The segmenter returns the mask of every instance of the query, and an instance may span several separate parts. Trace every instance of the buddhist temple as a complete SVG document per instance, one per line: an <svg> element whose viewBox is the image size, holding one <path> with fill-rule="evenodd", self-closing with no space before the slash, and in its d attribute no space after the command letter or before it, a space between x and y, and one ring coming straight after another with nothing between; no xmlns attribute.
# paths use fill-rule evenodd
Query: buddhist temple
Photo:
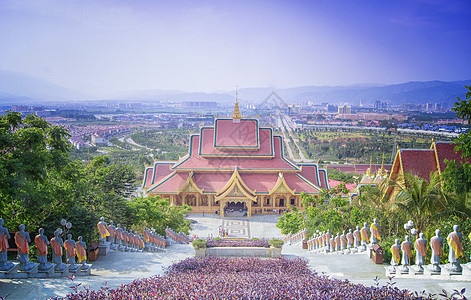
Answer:
<svg viewBox="0 0 471 300"><path fill-rule="evenodd" d="M391 184L387 185L387 180L396 182L400 186L405 173L416 175L429 181L431 172L438 172L440 175L445 169L447 164L445 160L453 161L454 159L459 164L463 163L467 161L471 163L471 159L465 160L461 158L461 151L455 152L454 148L457 145L452 142L442 141L432 141L431 145L429 149L402 149L398 148L395 157L389 176L383 167L375 173L367 171L360 181L358 188L352 196L358 195L361 186L370 185L379 185L385 182L386 186L385 192L391 201L399 191L399 187Z"/></svg>
<svg viewBox="0 0 471 300"><path fill-rule="evenodd" d="M175 162L156 161L152 167L147 167L144 174L143 187L149 196L159 195L163 198L168 198L172 205L190 205L193 212L218 212L223 217L227 211L245 211L248 217L256 213L277 212L290 206L302 207L301 193L316 194L323 188L328 188L327 172L315 163L297 164L285 157L283 150L283 136L275 135L271 127L261 127L257 118L242 118L237 101L232 118L215 118L213 126L201 126L198 134L190 134L189 153Z"/></svg>

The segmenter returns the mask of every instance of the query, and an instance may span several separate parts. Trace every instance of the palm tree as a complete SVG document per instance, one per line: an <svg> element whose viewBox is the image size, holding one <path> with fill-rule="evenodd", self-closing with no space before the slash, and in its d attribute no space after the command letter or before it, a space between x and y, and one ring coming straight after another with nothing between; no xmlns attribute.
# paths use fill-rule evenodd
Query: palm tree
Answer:
<svg viewBox="0 0 471 300"><path fill-rule="evenodd" d="M446 198L441 188L442 182L438 173L434 172L430 174L430 182L416 175L406 174L405 173L401 181L394 183L399 189L399 191L395 198L393 203L409 218L413 220L416 225L417 232L421 232L426 229L432 218L436 217L446 209Z"/></svg>

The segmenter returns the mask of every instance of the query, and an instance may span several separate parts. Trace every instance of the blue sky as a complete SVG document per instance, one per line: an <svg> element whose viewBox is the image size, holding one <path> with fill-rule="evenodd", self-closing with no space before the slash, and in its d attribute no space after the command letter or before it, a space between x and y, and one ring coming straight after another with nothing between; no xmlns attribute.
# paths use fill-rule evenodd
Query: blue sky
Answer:
<svg viewBox="0 0 471 300"><path fill-rule="evenodd" d="M412 81L471 79L471 1L412 0L408 1L315 0L311 1L165 1L137 0L132 1L114 0L91 1L85 0L0 0L0 70L10 70L35 76L69 88L97 95L127 91L155 89L213 92L234 89L236 84L241 88L267 86L281 88L308 85L340 85L370 83L396 83Z"/></svg>

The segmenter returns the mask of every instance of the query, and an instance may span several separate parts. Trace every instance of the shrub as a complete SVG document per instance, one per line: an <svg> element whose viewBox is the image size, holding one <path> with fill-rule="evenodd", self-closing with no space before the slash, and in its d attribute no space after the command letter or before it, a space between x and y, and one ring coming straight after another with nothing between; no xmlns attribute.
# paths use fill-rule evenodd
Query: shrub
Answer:
<svg viewBox="0 0 471 300"><path fill-rule="evenodd" d="M195 249L196 250L203 249L207 247L207 241L201 239L197 239L193 241L192 244Z"/></svg>
<svg viewBox="0 0 471 300"><path fill-rule="evenodd" d="M282 240L278 239L273 239L269 241L269 244L274 247L277 248L281 248L284 243Z"/></svg>

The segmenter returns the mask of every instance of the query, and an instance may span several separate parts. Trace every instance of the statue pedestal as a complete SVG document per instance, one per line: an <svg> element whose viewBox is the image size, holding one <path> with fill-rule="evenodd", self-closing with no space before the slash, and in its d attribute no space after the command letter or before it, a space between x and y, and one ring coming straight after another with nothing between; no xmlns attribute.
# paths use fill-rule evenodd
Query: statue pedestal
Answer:
<svg viewBox="0 0 471 300"><path fill-rule="evenodd" d="M396 274L396 267L392 266L387 266L389 267L384 267L385 269L385 274L387 277L390 276L395 276Z"/></svg>
<svg viewBox="0 0 471 300"><path fill-rule="evenodd" d="M423 275L424 273L424 268L420 268L416 265L409 267L409 275Z"/></svg>
<svg viewBox="0 0 471 300"><path fill-rule="evenodd" d="M76 274L78 276L87 276L91 275L91 265L83 264L85 265L80 265L81 268L80 269Z"/></svg>
<svg viewBox="0 0 471 300"><path fill-rule="evenodd" d="M70 265L62 263L60 266L58 264L54 269L54 277L59 277L68 276L69 274L68 270Z"/></svg>
<svg viewBox="0 0 471 300"><path fill-rule="evenodd" d="M12 278L17 274L18 270L18 263L13 263L11 267L9 269L0 271L0 279L5 278Z"/></svg>
<svg viewBox="0 0 471 300"><path fill-rule="evenodd" d="M471 263L466 264L462 265L463 271L462 270L462 275L471 276Z"/></svg>
<svg viewBox="0 0 471 300"><path fill-rule="evenodd" d="M440 275L441 275L441 271L434 271L433 269L433 265L428 265L424 267L424 271L423 274L427 276Z"/></svg>
<svg viewBox="0 0 471 300"><path fill-rule="evenodd" d="M458 272L453 270L451 270L451 265L449 264L446 265L441 267L442 271L441 270L441 274L447 276L451 276L462 275L462 271Z"/></svg>
<svg viewBox="0 0 471 300"><path fill-rule="evenodd" d="M102 256L107 256L110 252L110 244L108 243L104 243L106 244L99 244L99 255Z"/></svg>
<svg viewBox="0 0 471 300"><path fill-rule="evenodd" d="M69 264L69 268L68 269L69 273L76 273L80 271L81 265L77 264Z"/></svg>
<svg viewBox="0 0 471 300"><path fill-rule="evenodd" d="M366 255L369 257L367 258L372 258L372 247L371 245L367 245L366 248Z"/></svg>
<svg viewBox="0 0 471 300"><path fill-rule="evenodd" d="M30 277L39 278L44 278L55 277L55 273L54 269L56 265L51 263L48 267L44 269L39 269L38 267L38 273L34 274L31 274Z"/></svg>
<svg viewBox="0 0 471 300"><path fill-rule="evenodd" d="M28 263L28 267L27 269L23 269L20 263L18 270L19 273L27 273L28 275L38 273L38 271L39 263Z"/></svg>

